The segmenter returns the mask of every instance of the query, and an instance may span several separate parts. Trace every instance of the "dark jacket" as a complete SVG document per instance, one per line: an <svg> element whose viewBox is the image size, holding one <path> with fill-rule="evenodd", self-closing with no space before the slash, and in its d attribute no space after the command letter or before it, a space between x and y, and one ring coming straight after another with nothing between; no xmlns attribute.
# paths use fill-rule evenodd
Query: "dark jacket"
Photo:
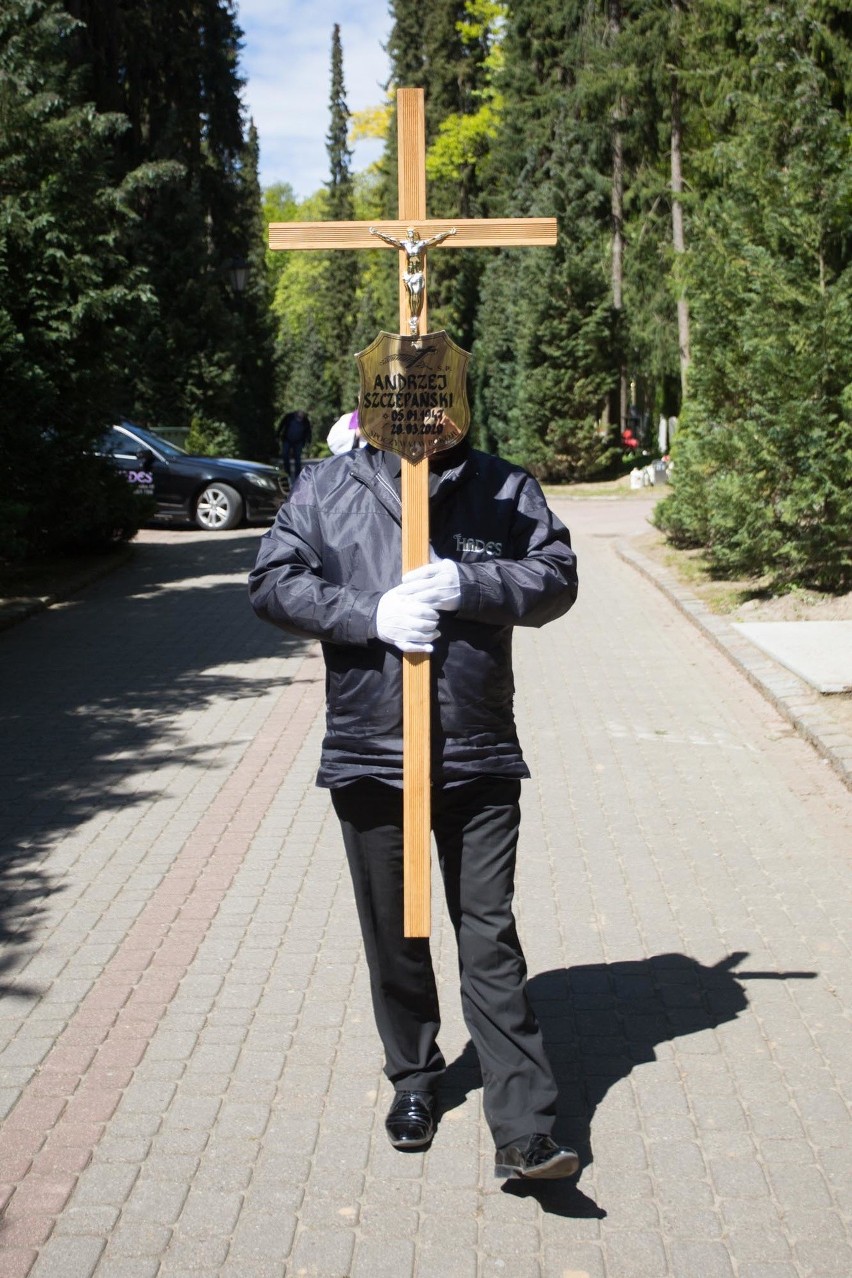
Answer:
<svg viewBox="0 0 852 1278"><path fill-rule="evenodd" d="M249 582L251 603L259 616L293 634L321 640L326 664L327 724L317 784L333 787L367 776L400 785L402 777L402 653L377 638L375 617L380 596L401 581L400 458L369 447L315 464L301 474L291 496L264 537ZM539 485L525 470L463 445L433 462L446 468L430 475L430 542L437 556L458 561L462 604L456 613L443 613L432 657L432 779L435 784L454 784L485 774L527 777L513 719L512 630L515 625L539 626L567 612L577 596L576 562L568 531L548 509Z"/></svg>
<svg viewBox="0 0 852 1278"><path fill-rule="evenodd" d="M286 443L305 446L311 441L312 427L308 414L301 410L287 412L281 419L277 429L278 437L282 444Z"/></svg>

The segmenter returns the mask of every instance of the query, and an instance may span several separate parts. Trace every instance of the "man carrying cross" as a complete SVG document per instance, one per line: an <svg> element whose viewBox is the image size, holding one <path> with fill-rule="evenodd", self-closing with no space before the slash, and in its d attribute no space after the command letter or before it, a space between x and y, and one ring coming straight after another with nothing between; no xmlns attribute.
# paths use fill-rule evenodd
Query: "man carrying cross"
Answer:
<svg viewBox="0 0 852 1278"><path fill-rule="evenodd" d="M516 625L538 626L567 612L577 595L576 563L568 532L548 509L539 485L525 470L471 448L442 404L419 417L409 404L383 404L409 394L410 378L381 345L386 333L361 354L362 408L366 410L365 359L372 352L384 428L374 427L359 413L369 445L304 471L262 544L250 581L251 600L258 615L289 632L321 640L327 671L327 724L317 784L330 788L350 867L369 969L374 1011L395 1096L386 1120L389 1139L399 1150L424 1148L436 1133L436 1091L446 1064L437 1045L440 1014L428 938L429 834L433 832L458 949L463 1012L482 1068L485 1112L496 1143L495 1174L550 1178L574 1174L578 1154L551 1139L558 1092L526 990L526 969L512 910L521 778L528 776L513 721L512 632ZM397 94L400 208L405 240L396 224L330 223L279 224L270 228L270 247L300 249L368 247L378 239L405 254L399 325L408 324L412 337L399 339L407 359L420 370L436 335L426 335L425 249L456 237L456 227L425 220L423 90L401 89ZM461 220L458 239L474 244L553 244L553 219ZM449 364L433 374L451 411ZM421 238L413 223L432 231Z"/></svg>
<svg viewBox="0 0 852 1278"><path fill-rule="evenodd" d="M400 457L368 446L304 470L271 530L264 536L250 583L252 605L261 617L294 634L321 640L327 671L327 724L317 784L330 788L348 856L369 967L376 1024L385 1049L385 1071L396 1092L386 1124L392 1144L404 1150L428 1145L436 1127L435 1093L445 1066L437 1043L440 1015L428 939L403 937L402 836L402 653L430 652L432 672L432 821L449 911L457 935L463 1011L482 1068L485 1113L495 1138L497 1174L561 1177L577 1170L577 1155L551 1141L558 1092L526 991L526 969L512 911L521 778L528 775L513 723L511 647L514 626L539 626L567 612L577 595L576 566L568 532L548 509L539 485L523 470L463 442L428 462L431 541L435 562L402 575L400 552Z"/></svg>

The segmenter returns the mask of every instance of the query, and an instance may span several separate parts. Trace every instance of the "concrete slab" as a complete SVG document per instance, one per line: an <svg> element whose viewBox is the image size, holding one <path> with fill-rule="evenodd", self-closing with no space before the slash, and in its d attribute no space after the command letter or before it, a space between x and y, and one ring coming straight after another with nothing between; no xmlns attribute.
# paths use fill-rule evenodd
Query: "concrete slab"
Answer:
<svg viewBox="0 0 852 1278"><path fill-rule="evenodd" d="M735 629L768 654L822 693L843 693L852 690L852 621L801 621L797 622L766 622L734 623Z"/></svg>

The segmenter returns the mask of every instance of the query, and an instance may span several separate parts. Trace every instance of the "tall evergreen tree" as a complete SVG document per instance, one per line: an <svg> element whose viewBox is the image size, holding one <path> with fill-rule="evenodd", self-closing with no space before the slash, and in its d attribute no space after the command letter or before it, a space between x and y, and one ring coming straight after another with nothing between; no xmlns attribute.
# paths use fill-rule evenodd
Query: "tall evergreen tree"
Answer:
<svg viewBox="0 0 852 1278"><path fill-rule="evenodd" d="M68 64L67 51L77 26L58 4L45 0L9 0L0 11L0 374L3 386L0 503L0 555L43 551L110 539L116 527L135 528L133 515L121 509L128 490L87 453L126 389L134 322L152 301L140 272L128 269L123 250L131 217L126 199L128 183L116 184L109 161L126 122L119 115L99 113L87 99L80 78Z"/></svg>
<svg viewBox="0 0 852 1278"><path fill-rule="evenodd" d="M426 7L415 0L391 0L392 27L387 48L391 62L391 84L396 87L418 87L424 89L427 143L428 211L431 216L476 216L483 211L480 163L487 157L489 140L495 131L496 99L488 96L494 80L493 52L501 36L505 5L495 0L435 0ZM489 255L477 250L454 249L452 254L433 253L428 260L429 328L446 328L457 342L468 349L473 341L481 276ZM396 173L396 123L393 119L387 150L387 173ZM388 215L395 216L397 210L388 208Z"/></svg>
<svg viewBox="0 0 852 1278"><path fill-rule="evenodd" d="M682 84L684 38L691 21L690 9L679 0L633 0L624 6L621 29L613 47L613 70L622 84L627 110L624 130L626 191L624 312L626 353L639 408L648 419L659 413L670 416L679 410L689 359L689 305L684 283L687 147L694 117L687 120Z"/></svg>
<svg viewBox="0 0 852 1278"><path fill-rule="evenodd" d="M322 327L329 355L324 386L324 414L331 422L356 400L358 391L357 369L350 355L351 340L355 326L360 268L360 255L350 251L336 251L328 254L325 262L321 306L323 317ZM352 153L348 143L350 113L347 105L344 79L343 56L339 25L335 24L332 34L329 113L330 123L327 139L329 178L327 185L327 217L335 222L353 220L355 216L354 189L351 169Z"/></svg>
<svg viewBox="0 0 852 1278"><path fill-rule="evenodd" d="M592 471L609 460L606 441L597 436L597 425L617 364L613 343L614 324L609 277L605 266L610 235L610 107L601 117L587 112L578 85L578 71L587 55L586 5L580 0L570 6L553 0L519 0L512 7L504 46L505 72L501 80L504 127L495 145L501 164L491 199L496 210L511 215L556 213L561 237L557 249L530 254L504 252L487 267L474 354L479 393L476 420L481 439L540 474L567 478Z"/></svg>
<svg viewBox="0 0 852 1278"><path fill-rule="evenodd" d="M139 219L127 247L129 263L145 271L157 301L157 311L139 325L132 391L124 411L154 425L192 425L195 446L268 454L272 439L272 419L260 421L244 412L253 395L249 372L257 357L270 377L271 346L262 344L246 359L247 332L260 337L264 289L251 287L242 299L232 295L228 266L236 259L249 260L257 227L259 193L255 183L244 181L243 167L248 157L237 67L240 36L233 0L149 0L142 6L130 0L67 0L67 8L84 23L78 38L78 59L96 103L125 113L130 126L114 160L119 175L157 164L171 172L172 181L138 190L134 206Z"/></svg>
<svg viewBox="0 0 852 1278"><path fill-rule="evenodd" d="M776 0L770 5L734 10L700 3L691 35L691 84L697 87L707 124L704 146L692 163L697 183L687 281L694 304L694 344L686 412L676 444L676 484L659 513L659 522L678 543L706 546L711 564L719 573L759 573L777 585L806 584L840 590L852 585L852 269L848 214L852 193L848 155L852 133L849 122L850 54L848 15L829 5Z"/></svg>
<svg viewBox="0 0 852 1278"><path fill-rule="evenodd" d="M271 275L267 267L266 232L258 170L259 160L259 138L253 120L250 124L239 170L239 199L240 219L235 229L235 242L247 241L245 292L238 304L237 317L241 331L238 335L239 355L237 367L239 392L235 406L235 424L240 444L250 457L267 459L275 445L271 428L276 416L275 324L272 309L273 292Z"/></svg>

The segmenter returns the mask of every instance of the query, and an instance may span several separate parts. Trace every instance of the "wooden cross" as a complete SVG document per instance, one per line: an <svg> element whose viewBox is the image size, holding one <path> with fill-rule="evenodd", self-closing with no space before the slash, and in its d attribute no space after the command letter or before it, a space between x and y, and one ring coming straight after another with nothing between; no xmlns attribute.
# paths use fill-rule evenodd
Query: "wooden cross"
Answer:
<svg viewBox="0 0 852 1278"><path fill-rule="evenodd" d="M549 246L556 244L556 220L551 218L433 220L426 216L425 131L423 89L400 89L397 93L398 144L398 221L275 223L269 225L269 247L274 250L387 248L370 228L402 240L411 226L425 238L455 229L457 233L443 241L442 248ZM404 850L404 936L428 937L431 929L430 890L431 809L430 802L430 666L428 653L403 653L403 806ZM402 532L402 569L404 573L429 561L428 458L412 461L401 457ZM402 280L406 262L403 255L400 279L400 333L407 332L408 296ZM420 315L420 333L429 332L425 298Z"/></svg>

